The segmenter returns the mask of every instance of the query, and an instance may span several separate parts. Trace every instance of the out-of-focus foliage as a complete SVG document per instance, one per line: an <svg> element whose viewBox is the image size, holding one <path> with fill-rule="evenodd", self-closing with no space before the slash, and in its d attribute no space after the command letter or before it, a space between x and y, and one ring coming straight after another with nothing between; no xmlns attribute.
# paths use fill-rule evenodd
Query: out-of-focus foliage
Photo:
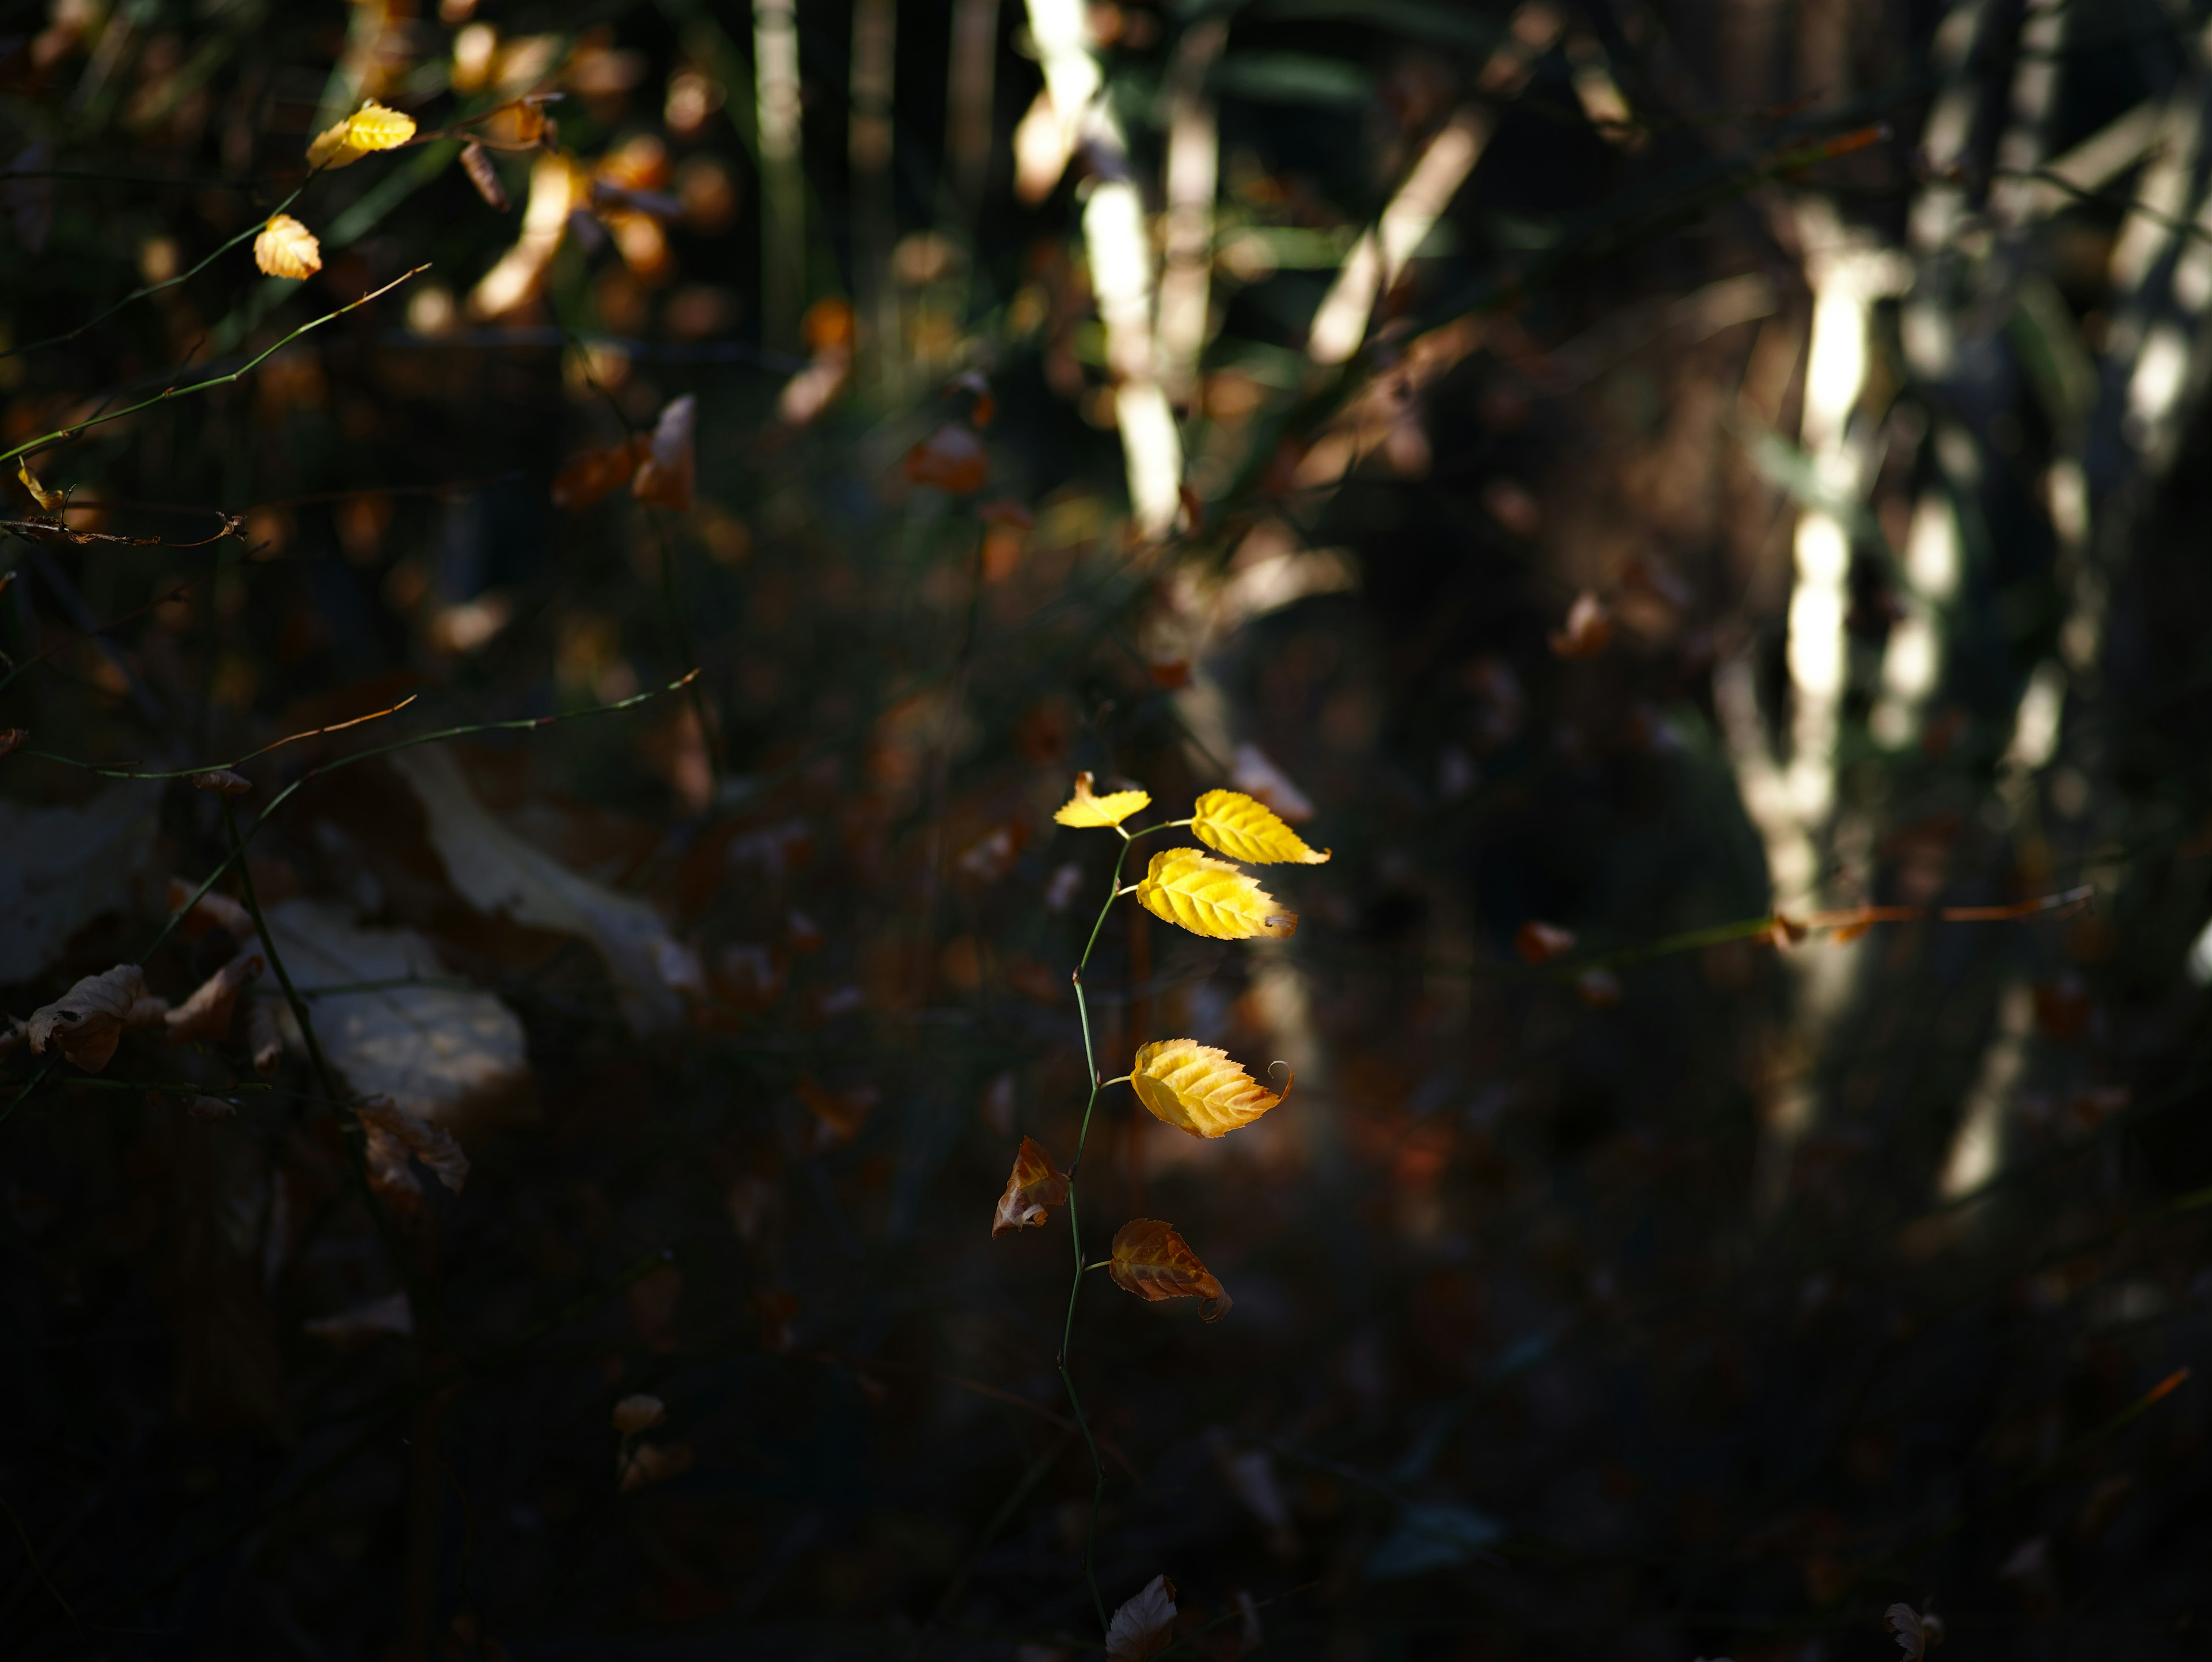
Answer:
<svg viewBox="0 0 2212 1662"><path fill-rule="evenodd" d="M10 1657L1230 1656L1828 1659L2194 1656L2206 1622L2212 831L2203 491L2212 473L2212 56L2197 3L1376 0L330 3L53 0L0 30L0 1267L6 1301L0 1652ZM1140 809L1190 802L1192 848L1129 848ZM1090 1229L1072 1303L1063 1210Z"/></svg>

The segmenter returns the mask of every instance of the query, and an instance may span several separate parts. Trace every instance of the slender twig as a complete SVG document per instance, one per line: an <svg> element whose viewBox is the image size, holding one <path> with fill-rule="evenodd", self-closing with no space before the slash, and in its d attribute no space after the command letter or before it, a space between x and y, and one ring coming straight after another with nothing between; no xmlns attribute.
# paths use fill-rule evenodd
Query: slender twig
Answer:
<svg viewBox="0 0 2212 1662"><path fill-rule="evenodd" d="M393 706L310 730L293 734L232 759L208 762L173 770L146 770L130 764L104 765L35 750L25 750L19 752L109 777L149 780L188 777L212 771L234 770L246 762L295 742L350 728L397 713L413 703L418 695L410 694Z"/></svg>
<svg viewBox="0 0 2212 1662"><path fill-rule="evenodd" d="M69 1618L81 1646L88 1643L84 1629L75 1611L52 1580L39 1559L37 1552L27 1531L19 1517L3 1498L0 1498L0 1510L4 1510L21 1540L32 1568L43 1586Z"/></svg>

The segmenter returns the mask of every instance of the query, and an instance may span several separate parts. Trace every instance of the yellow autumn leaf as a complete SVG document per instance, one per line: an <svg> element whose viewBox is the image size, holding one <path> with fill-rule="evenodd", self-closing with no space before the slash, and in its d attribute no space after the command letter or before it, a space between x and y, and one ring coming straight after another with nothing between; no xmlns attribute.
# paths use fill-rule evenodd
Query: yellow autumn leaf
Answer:
<svg viewBox="0 0 2212 1662"><path fill-rule="evenodd" d="M1033 1140L1025 1136L1021 1142L1005 1190L996 1207L992 1232L994 1239L1001 1234L1046 1224L1050 1207L1066 1203L1069 1178L1056 1170L1044 1149Z"/></svg>
<svg viewBox="0 0 2212 1662"><path fill-rule="evenodd" d="M1199 839L1219 852L1248 863L1324 863L1330 858L1330 850L1316 850L1307 845L1274 811L1249 795L1225 788L1206 792L1197 800L1191 828Z"/></svg>
<svg viewBox="0 0 2212 1662"><path fill-rule="evenodd" d="M18 461L18 476L41 510L49 514L59 512L66 504L66 493L52 490L43 484L32 470L27 458Z"/></svg>
<svg viewBox="0 0 2212 1662"><path fill-rule="evenodd" d="M1136 1053L1130 1081L1138 1098L1156 1118L1199 1137L1215 1138L1252 1123L1282 1101L1290 1086L1280 1094L1264 1088L1221 1049L1201 1045L1189 1038L1147 1044Z"/></svg>
<svg viewBox="0 0 2212 1662"><path fill-rule="evenodd" d="M289 216L280 214L271 218L253 241L253 253L258 268L265 275L295 280L303 279L319 271L322 264L318 239L303 223Z"/></svg>
<svg viewBox="0 0 2212 1662"><path fill-rule="evenodd" d="M1138 1219L1125 1224L1115 1237L1109 1262L1109 1276L1122 1288L1150 1302L1191 1297L1200 1299L1200 1316L1209 1324L1227 1313L1233 1301L1177 1232L1162 1220Z"/></svg>
<svg viewBox="0 0 2212 1662"><path fill-rule="evenodd" d="M1188 848L1176 848L1157 853L1134 890L1139 903L1155 916L1198 934L1217 939L1288 938L1295 933L1297 916L1286 911L1252 879L1231 864Z"/></svg>
<svg viewBox="0 0 2212 1662"><path fill-rule="evenodd" d="M307 151L310 167L330 168L343 167L369 153L395 149L412 139L417 128L411 117L371 101L357 112L319 134Z"/></svg>
<svg viewBox="0 0 2212 1662"><path fill-rule="evenodd" d="M1118 791L1102 796L1093 794L1093 775L1087 771L1078 775L1070 801L1054 813L1054 821L1063 825L1082 828L1116 825L1149 804L1150 794L1141 789Z"/></svg>

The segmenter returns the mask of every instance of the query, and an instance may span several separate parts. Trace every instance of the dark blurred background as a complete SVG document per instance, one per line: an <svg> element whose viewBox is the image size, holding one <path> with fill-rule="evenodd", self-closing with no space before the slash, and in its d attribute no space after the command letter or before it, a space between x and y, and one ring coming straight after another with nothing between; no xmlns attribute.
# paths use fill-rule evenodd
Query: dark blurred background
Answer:
<svg viewBox="0 0 2212 1662"><path fill-rule="evenodd" d="M2212 858L2205 380L2212 362L2212 14L2195 0L1256 1L660 0L656 3L62 0L0 6L0 387L11 478L1 572L0 1080L0 1653L28 1658L1072 1658L1104 1652L1083 1552L1109 1612L1164 1573L1181 1611L1162 1656L1528 1659L2174 1659L2207 1653L2208 1092ZM1289 1099L1249 1130L1200 1142L1103 1093L1078 1184L1088 1251L1132 1216L1170 1220L1236 1300L1219 1324L1085 1280L1070 1350L1105 1490L1057 1373L1070 1264L1060 1224L993 1241L984 1222L1022 1136L1072 1160L1086 1081L1071 986L1116 845L1051 821L1078 770L1146 788L1170 818L1224 784L1267 801L1332 859L1261 874L1302 922L1293 941L1225 944L1115 907L1084 976L1101 1071L1170 1036L1295 1070ZM117 964L176 1005L237 953L276 947L323 1055L266 972L207 1033L134 1030L97 1071L31 1045L33 1014ZM308 143L370 99L413 118L414 141L310 173ZM279 210L319 239L318 274L264 277L251 244ZM131 776L235 763L247 795ZM220 865L213 892L259 909L162 924ZM356 1111L376 1099L423 1141L421 1167Z"/></svg>

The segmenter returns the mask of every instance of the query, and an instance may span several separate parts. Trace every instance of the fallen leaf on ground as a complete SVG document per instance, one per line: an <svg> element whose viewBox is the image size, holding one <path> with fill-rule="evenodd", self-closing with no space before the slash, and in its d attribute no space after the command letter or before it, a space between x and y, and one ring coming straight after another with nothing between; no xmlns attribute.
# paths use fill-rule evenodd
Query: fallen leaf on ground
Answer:
<svg viewBox="0 0 2212 1662"><path fill-rule="evenodd" d="M1297 918L1234 866L1186 847L1161 851L1152 857L1145 877L1136 885L1136 899L1153 915L1200 935L1218 939L1287 938L1295 933Z"/></svg>
<svg viewBox="0 0 2212 1662"><path fill-rule="evenodd" d="M651 905L577 875L502 825L478 801L449 752L428 746L399 753L392 758L427 811L428 837L457 891L477 910L509 916L519 922L582 937L599 950L616 983L617 1001L633 1032L641 1036L674 1027L683 1021L683 1002L661 974L664 946L672 939L667 925Z"/></svg>
<svg viewBox="0 0 2212 1662"><path fill-rule="evenodd" d="M250 914L240 902L217 891L212 890L202 896L185 916L180 927L187 939L198 938L213 928L221 928L242 942L252 939L257 934ZM167 904L173 912L191 898L197 886L174 877L170 880Z"/></svg>
<svg viewBox="0 0 2212 1662"><path fill-rule="evenodd" d="M1137 1052L1131 1075L1132 1087L1140 1101L1156 1118L1199 1137L1215 1138L1254 1122L1283 1100L1290 1085L1279 1094L1264 1088L1219 1048L1201 1045L1188 1038L1147 1044Z"/></svg>
<svg viewBox="0 0 2212 1662"><path fill-rule="evenodd" d="M34 1011L27 1026L32 1052L43 1055L50 1044L58 1047L68 1061L93 1073L102 1070L112 1056L125 1031L162 1020L167 1010L167 1001L148 995L140 966L129 963L80 980L63 997Z"/></svg>
<svg viewBox="0 0 2212 1662"><path fill-rule="evenodd" d="M1146 1662L1165 1647L1172 1638L1176 1614L1176 1588L1164 1574L1156 1576L1143 1590L1115 1610L1105 1640L1109 1662Z"/></svg>
<svg viewBox="0 0 2212 1662"><path fill-rule="evenodd" d="M354 1349L376 1337L389 1335L405 1336L414 1331L414 1320L409 1295L403 1291L359 1302L331 1315L303 1324L303 1331L345 1350Z"/></svg>
<svg viewBox="0 0 2212 1662"><path fill-rule="evenodd" d="M1116 825L1150 803L1149 793L1137 788L1099 795L1093 794L1093 775L1086 770L1077 776L1070 801L1054 813L1055 822L1063 825L1080 828Z"/></svg>
<svg viewBox="0 0 2212 1662"><path fill-rule="evenodd" d="M80 806L33 808L0 799L0 985L31 982L58 960L73 935L100 916L124 906L130 898L130 881L144 866L157 831L161 786L131 781L112 786Z"/></svg>
<svg viewBox="0 0 2212 1662"><path fill-rule="evenodd" d="M1125 1224L1113 1239L1109 1273L1117 1285L1146 1300L1158 1301L1188 1297L1200 1299L1200 1318L1209 1323L1219 1319L1231 1307L1233 1300L1176 1230L1162 1221L1139 1218Z"/></svg>
<svg viewBox="0 0 2212 1662"><path fill-rule="evenodd" d="M170 1042L180 1044L203 1039L218 1042L228 1036L239 993L265 968L262 958L257 953L241 953L210 977L183 1003L167 1011L164 1018Z"/></svg>
<svg viewBox="0 0 2212 1662"><path fill-rule="evenodd" d="M1330 850L1314 850L1273 811L1251 796L1232 790L1213 789L1198 798L1191 830L1199 839L1222 854L1248 863L1324 863L1330 858Z"/></svg>
<svg viewBox="0 0 2212 1662"><path fill-rule="evenodd" d="M422 1190L409 1164L410 1154L421 1160L452 1193L461 1193L470 1168L467 1157L450 1133L401 1108L387 1098L374 1098L354 1105L366 1134L366 1157L372 1184L388 1199L410 1210Z"/></svg>
<svg viewBox="0 0 2212 1662"><path fill-rule="evenodd" d="M997 1203L992 1230L993 1239L1029 1227L1042 1227L1048 1220L1049 1208L1066 1203L1068 1178L1055 1169L1045 1150L1032 1139L1025 1136L1019 1146L1005 1191Z"/></svg>

